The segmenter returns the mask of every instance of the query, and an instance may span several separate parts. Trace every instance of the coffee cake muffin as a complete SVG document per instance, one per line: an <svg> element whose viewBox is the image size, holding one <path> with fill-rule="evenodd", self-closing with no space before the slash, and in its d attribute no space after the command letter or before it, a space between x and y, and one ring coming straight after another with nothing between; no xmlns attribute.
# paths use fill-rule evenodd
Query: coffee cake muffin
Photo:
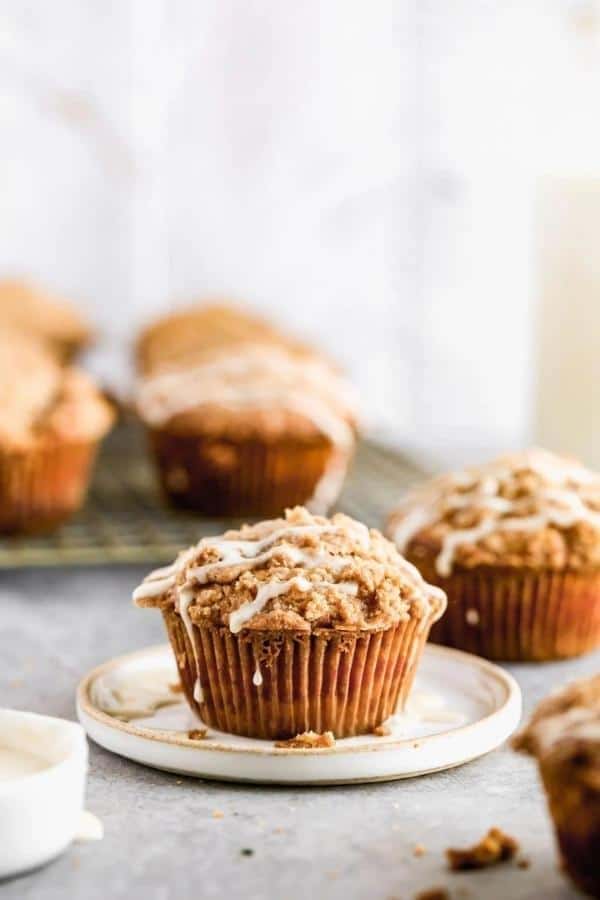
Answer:
<svg viewBox="0 0 600 900"><path fill-rule="evenodd" d="M274 516L286 507L303 503L316 512L325 512L338 496L354 450L356 417L354 397L345 379L327 362L314 354L293 352L281 344L257 341L217 347L190 362L162 369L141 379L137 395L137 410L148 430L165 494L176 505L193 509L208 515L233 516Z"/></svg>
<svg viewBox="0 0 600 900"><path fill-rule="evenodd" d="M67 361L89 343L92 336L89 326L75 308L66 301L56 299L41 289L17 280L0 280L0 330L7 327L20 329L28 336L36 338L44 342L60 360Z"/></svg>
<svg viewBox="0 0 600 900"><path fill-rule="evenodd" d="M515 748L532 755L537 759L557 837L564 868L579 887L594 897L600 897L600 674L590 679L574 683L545 699L534 713L529 724L514 740Z"/></svg>
<svg viewBox="0 0 600 900"><path fill-rule="evenodd" d="M446 600L442 591L426 584L418 573L381 534L339 513L330 519L311 515L305 508L288 509L284 519L275 519L203 540L180 555L172 565L151 573L133 594L137 606L157 607L162 611L188 703L205 724L232 733L268 739L284 739L306 732L331 732L338 738L369 732L405 703L431 624L443 614Z"/></svg>
<svg viewBox="0 0 600 900"><path fill-rule="evenodd" d="M508 660L547 660L579 655L600 645L600 477L573 460L537 449L505 456L484 466L438 477L410 493L388 519L387 533L428 580L441 586L448 595L448 613L432 632L432 639L495 659Z"/></svg>
<svg viewBox="0 0 600 900"><path fill-rule="evenodd" d="M74 367L60 365L46 344L27 337L20 330L0 329L0 533L45 530L60 522L79 507L84 498L90 471L98 442L110 428L113 416L109 406L86 375Z"/></svg>

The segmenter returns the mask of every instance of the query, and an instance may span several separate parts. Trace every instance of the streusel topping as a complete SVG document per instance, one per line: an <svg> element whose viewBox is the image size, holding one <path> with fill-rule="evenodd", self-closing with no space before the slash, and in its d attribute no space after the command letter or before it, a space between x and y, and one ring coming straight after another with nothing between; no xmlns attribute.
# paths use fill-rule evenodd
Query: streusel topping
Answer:
<svg viewBox="0 0 600 900"><path fill-rule="evenodd" d="M91 439L102 436L112 424L113 413L89 378L77 368L60 366L46 346L16 330L4 327L0 332L0 443L11 450L56 437L78 439Z"/></svg>
<svg viewBox="0 0 600 900"><path fill-rule="evenodd" d="M600 476L590 471L577 461L538 448L506 456L486 465L433 479L410 493L388 519L387 532L401 550L413 559L434 554L438 575L449 576L455 563L466 568L483 565L540 568L556 570L594 568L600 566Z"/></svg>
<svg viewBox="0 0 600 900"><path fill-rule="evenodd" d="M263 438L271 436L275 438L292 433L301 435L322 433L336 445L352 445L354 436L351 424L355 417L355 398L347 382L329 364L315 356L299 356L291 353L284 347L269 343L254 342L215 349L189 364L172 366L142 379L138 388L137 407L143 420L153 427L185 425L190 413L201 410L202 433L230 434L247 438L257 434Z"/></svg>
<svg viewBox="0 0 600 900"><path fill-rule="evenodd" d="M0 323L2 327L16 327L22 329L28 336L35 335L54 346L65 342L77 347L88 343L91 337L91 333L83 318L72 304L55 298L36 286L16 280L8 279L0 281Z"/></svg>
<svg viewBox="0 0 600 900"><path fill-rule="evenodd" d="M201 625L225 625L234 633L244 629L309 631L315 627L348 630L377 629L413 616L431 621L432 610L437 618L445 607L445 595L438 589L427 585L419 574L381 534L342 514L337 514L330 519L312 515L303 507L286 511L285 518L245 526L238 531L230 531L217 538L206 538L179 556L173 565L150 574L134 593L134 601L141 606L170 606L192 622Z"/></svg>
<svg viewBox="0 0 600 900"><path fill-rule="evenodd" d="M575 682L545 698L536 709L529 723L517 736L513 742L515 749L529 753L542 761L549 760L554 762L567 761L574 756L578 756L580 769L586 769L585 776L587 780L592 779L597 789L600 790L600 674L588 679Z"/></svg>
<svg viewBox="0 0 600 900"><path fill-rule="evenodd" d="M188 365L201 360L205 354L221 347L233 348L248 342L271 342L302 352L304 348L296 341L278 332L270 323L243 309L224 302L202 303L181 309L156 321L142 332L136 344L136 354L139 370L146 375L171 367Z"/></svg>

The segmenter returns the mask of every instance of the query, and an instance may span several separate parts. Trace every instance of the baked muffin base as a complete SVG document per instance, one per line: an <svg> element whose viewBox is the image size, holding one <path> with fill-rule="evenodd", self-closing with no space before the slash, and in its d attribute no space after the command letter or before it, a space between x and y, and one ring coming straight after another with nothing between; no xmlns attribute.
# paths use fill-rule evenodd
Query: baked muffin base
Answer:
<svg viewBox="0 0 600 900"><path fill-rule="evenodd" d="M178 613L164 609L163 615L188 703L205 724L226 732L270 740L289 738L307 731L322 733L329 730L338 738L368 733L393 713L403 707L410 691L429 630L429 622L411 619L380 631L347 632L327 629L305 632L245 631L234 635L224 626L192 626L203 697L200 703L195 699L196 669L194 654L187 631ZM257 686L252 678L258 670L263 682Z"/></svg>
<svg viewBox="0 0 600 900"><path fill-rule="evenodd" d="M567 766L564 777L550 764L541 763L540 769L555 829L564 869L578 886L587 893L595 897L600 897L600 793L578 785L571 769Z"/></svg>
<svg viewBox="0 0 600 900"><path fill-rule="evenodd" d="M60 524L80 507L85 499L91 471L97 451L98 441L88 442L62 442L56 441L22 450L0 450L0 534L36 533L50 530Z"/></svg>
<svg viewBox="0 0 600 900"><path fill-rule="evenodd" d="M273 443L263 443L257 440L235 441L211 437L174 433L164 429L149 431L151 446L156 460L163 493L174 506L195 510L207 516L234 516L267 517L279 515L284 508L305 504L311 499L333 453L337 452L326 439L318 438L311 442L278 441Z"/></svg>
<svg viewBox="0 0 600 900"><path fill-rule="evenodd" d="M448 595L448 605L445 615L432 627L431 641L466 650L493 660L514 661L542 661L573 657L590 651L600 645L600 571L564 572L513 569L488 566L469 569L456 568L448 578L441 578L430 563L424 564L422 559L412 558L427 581L439 585Z"/></svg>

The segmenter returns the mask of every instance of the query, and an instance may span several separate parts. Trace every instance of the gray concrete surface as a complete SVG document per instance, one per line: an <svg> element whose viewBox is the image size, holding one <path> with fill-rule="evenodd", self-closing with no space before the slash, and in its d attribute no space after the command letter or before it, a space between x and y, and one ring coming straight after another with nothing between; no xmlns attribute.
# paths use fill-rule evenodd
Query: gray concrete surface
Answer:
<svg viewBox="0 0 600 900"><path fill-rule="evenodd" d="M109 900L115 898L162 900L261 898L362 898L385 900L413 898L418 891L445 885L452 898L555 900L578 896L559 872L553 839L534 765L505 748L453 771L402 782L366 786L302 789L239 786L198 781L145 768L92 746L87 806L103 820L106 834L102 842L75 845L57 861L37 872L0 884L1 900ZM51 571L0 573L0 704L74 719L74 692L78 679L91 667L107 658L163 640L159 616L132 608L129 594L142 573L135 568ZM491 824L503 827L518 838L532 865L526 870L509 864L474 874L451 875L445 869L443 851L448 845L473 843ZM573 662L510 667L522 686L527 710L555 685L600 669L600 653ZM413 855L414 843L423 843L427 852L419 858Z"/></svg>

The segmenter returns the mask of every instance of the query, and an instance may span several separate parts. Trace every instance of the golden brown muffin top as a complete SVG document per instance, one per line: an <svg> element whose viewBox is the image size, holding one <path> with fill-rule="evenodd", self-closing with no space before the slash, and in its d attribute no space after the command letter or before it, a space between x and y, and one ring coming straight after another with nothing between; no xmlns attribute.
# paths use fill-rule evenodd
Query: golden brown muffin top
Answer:
<svg viewBox="0 0 600 900"><path fill-rule="evenodd" d="M348 448L353 444L356 407L353 391L347 381L328 363L316 356L291 354L285 347L270 343L253 342L215 349L191 365L168 369L141 379L137 395L137 410L147 425L181 433L195 432L236 440L256 437L263 441L289 437L302 440L323 436L336 446Z"/></svg>
<svg viewBox="0 0 600 900"><path fill-rule="evenodd" d="M285 518L249 525L215 538L204 538L195 546L180 554L172 565L151 573L134 592L134 600L138 606L173 607L184 619L200 625L227 626L234 634L243 629L309 631L320 628L351 631L380 629L413 617L428 623L440 617L447 603L444 593L426 583L414 567L404 560L393 545L379 533L344 515L338 513L330 519L312 515L303 507L285 511Z"/></svg>
<svg viewBox="0 0 600 900"><path fill-rule="evenodd" d="M109 428L113 420L113 412L86 374L73 367L62 367L44 342L27 337L19 329L0 328L0 445L5 449L21 449L42 441L57 439L91 440L101 437Z"/></svg>
<svg viewBox="0 0 600 900"><path fill-rule="evenodd" d="M283 335L263 319L227 303L199 303L161 318L146 328L140 335L136 344L136 357L139 371L144 374L149 374L173 367L192 365L206 354L222 348L255 341L272 342L302 351L302 345Z"/></svg>
<svg viewBox="0 0 600 900"><path fill-rule="evenodd" d="M435 557L436 570L442 577L450 574L454 564L468 568L479 566L521 567L553 570L598 568L600 564L600 476L588 470L577 461L538 448L500 457L489 464L436 478L410 492L388 519L387 533L410 558Z"/></svg>
<svg viewBox="0 0 600 900"><path fill-rule="evenodd" d="M539 759L540 763L551 766L573 766L578 779L600 791L600 674L588 679L574 682L544 699L533 713L529 723L515 738L513 742L515 749L528 753Z"/></svg>
<svg viewBox="0 0 600 900"><path fill-rule="evenodd" d="M37 337L47 342L61 358L68 358L91 341L91 329L76 309L69 303L55 298L35 286L16 280L0 280L0 328L7 327L20 328L29 336Z"/></svg>

